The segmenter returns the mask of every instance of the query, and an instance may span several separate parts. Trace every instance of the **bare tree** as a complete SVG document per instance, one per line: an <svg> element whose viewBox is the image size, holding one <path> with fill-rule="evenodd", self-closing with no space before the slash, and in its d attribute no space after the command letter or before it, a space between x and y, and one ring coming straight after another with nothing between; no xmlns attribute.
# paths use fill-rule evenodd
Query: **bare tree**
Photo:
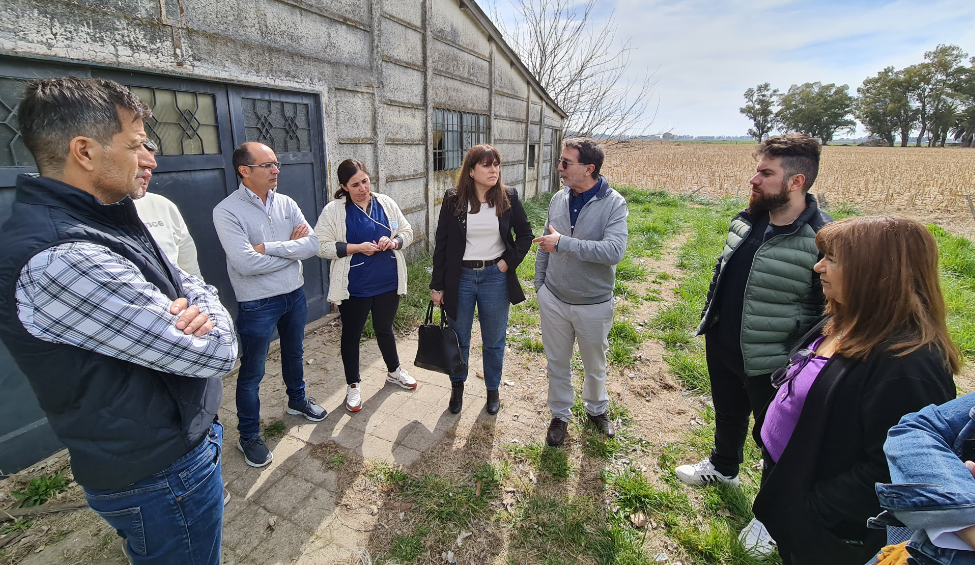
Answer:
<svg viewBox="0 0 975 565"><path fill-rule="evenodd" d="M508 42L546 91L567 114L566 131L585 136L597 135L617 138L627 135L644 135L652 122L646 116L655 81L654 73L648 72L640 79L626 80L624 76L629 68L633 47L628 39L619 46L616 41L617 29L612 14L601 28L593 29L591 18L597 0L587 0L581 4L572 0L509 0L520 18L519 22L505 22L495 10L495 20Z"/></svg>

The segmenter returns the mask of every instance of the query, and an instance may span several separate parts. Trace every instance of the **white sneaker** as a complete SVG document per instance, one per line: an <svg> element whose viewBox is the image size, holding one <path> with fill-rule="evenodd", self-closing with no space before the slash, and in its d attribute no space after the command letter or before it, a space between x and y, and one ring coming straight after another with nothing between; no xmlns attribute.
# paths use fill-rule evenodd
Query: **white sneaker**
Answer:
<svg viewBox="0 0 975 565"><path fill-rule="evenodd" d="M358 412L361 408L361 392L359 387L361 383L357 383L352 385L347 385L346 407L349 412Z"/></svg>
<svg viewBox="0 0 975 565"><path fill-rule="evenodd" d="M412 390L417 388L417 381L409 375L401 366L391 373L388 373L387 382L396 384L403 388Z"/></svg>
<svg viewBox="0 0 975 565"><path fill-rule="evenodd" d="M693 486L704 486L710 484L721 483L739 487L740 481L738 476L730 477L724 475L716 471L709 458L695 464L678 466L675 470L676 475L683 483Z"/></svg>
<svg viewBox="0 0 975 565"><path fill-rule="evenodd" d="M771 537L763 524L754 517L740 533L738 537L739 541L746 550L758 559L764 561L776 548L776 543Z"/></svg>

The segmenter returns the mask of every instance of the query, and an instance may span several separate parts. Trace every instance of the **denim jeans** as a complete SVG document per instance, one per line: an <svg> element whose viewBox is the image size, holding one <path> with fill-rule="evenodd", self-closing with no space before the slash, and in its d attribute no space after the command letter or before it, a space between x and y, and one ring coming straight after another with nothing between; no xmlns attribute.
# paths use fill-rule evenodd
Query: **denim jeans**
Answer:
<svg viewBox="0 0 975 565"><path fill-rule="evenodd" d="M126 487L122 490L101 490L85 489L88 505L125 538L125 551L134 565L162 565L176 563L183 565L220 564L223 511L223 483L221 475L221 458L223 426L215 421L201 444L175 462L167 469Z"/></svg>
<svg viewBox="0 0 975 565"><path fill-rule="evenodd" d="M482 269L462 268L459 284L457 302L457 320L447 317L448 326L456 332L461 346L461 351L465 362L469 362L469 355L472 326L476 304L481 333L483 350L484 379L487 390L498 390L501 380L509 310L510 304L507 287L507 275L499 270L496 264ZM451 382L466 382L467 372L450 376Z"/></svg>
<svg viewBox="0 0 975 565"><path fill-rule="evenodd" d="M242 439L258 437L260 410L259 385L265 373L266 358L275 326L280 337L282 373L289 401L293 403L302 401L305 397L303 374L303 344L307 307L303 290L299 288L291 293L240 303L238 317L236 323L241 354L241 364L237 381L236 400L239 432Z"/></svg>

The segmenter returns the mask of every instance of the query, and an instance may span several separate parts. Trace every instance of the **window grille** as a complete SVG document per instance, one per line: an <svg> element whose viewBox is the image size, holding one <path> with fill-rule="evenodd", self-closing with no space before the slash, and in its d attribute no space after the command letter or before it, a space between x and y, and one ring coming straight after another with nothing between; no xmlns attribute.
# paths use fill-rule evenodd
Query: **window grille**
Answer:
<svg viewBox="0 0 975 565"><path fill-rule="evenodd" d="M246 141L256 141L266 145L276 152L311 152L311 129L308 104L260 99L242 98L241 102L245 125Z"/></svg>
<svg viewBox="0 0 975 565"><path fill-rule="evenodd" d="M19 79L0 77L0 167L35 167L35 161L23 142L16 115L19 102L27 86L27 81Z"/></svg>
<svg viewBox="0 0 975 565"><path fill-rule="evenodd" d="M209 94L158 88L130 87L130 90L151 108L152 116L144 122L147 136L157 144L159 155L199 155L220 154L219 129L217 120L214 95Z"/></svg>
<svg viewBox="0 0 975 565"><path fill-rule="evenodd" d="M458 169L462 166L464 155L473 145L488 143L489 135L488 116L479 114L458 112L444 109L435 109L433 119L433 150L434 170L438 171Z"/></svg>

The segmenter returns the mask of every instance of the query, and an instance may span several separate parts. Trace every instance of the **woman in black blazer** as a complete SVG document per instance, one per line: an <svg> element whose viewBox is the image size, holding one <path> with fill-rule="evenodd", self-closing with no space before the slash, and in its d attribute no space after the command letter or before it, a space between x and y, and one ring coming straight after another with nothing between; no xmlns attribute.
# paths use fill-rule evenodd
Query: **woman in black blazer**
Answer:
<svg viewBox="0 0 975 565"><path fill-rule="evenodd" d="M482 337L484 373L488 413L496 414L500 408L499 387L501 380L509 307L526 299L515 271L531 247L533 235L527 216L515 190L505 187L501 182L499 152L492 146L485 144L472 147L466 155L457 179L457 187L445 193L437 226L430 299L445 307L448 324L458 335L464 360L468 360L475 304ZM449 376L453 387L448 409L455 414L461 412L466 372Z"/></svg>
<svg viewBox="0 0 975 565"><path fill-rule="evenodd" d="M765 525L786 565L859 565L865 563L885 545L885 531L867 529L867 519L882 512L874 484L891 482L883 446L889 429L905 415L931 404L941 404L956 396L952 374L959 369L959 351L948 335L945 304L939 284L937 247L933 236L918 222L894 217L860 217L829 223L817 233L816 244L825 257L816 265L827 301L826 318L797 343L788 367L773 374L772 381L778 390L765 412L761 436L764 460L763 482L753 506L755 517Z"/></svg>

